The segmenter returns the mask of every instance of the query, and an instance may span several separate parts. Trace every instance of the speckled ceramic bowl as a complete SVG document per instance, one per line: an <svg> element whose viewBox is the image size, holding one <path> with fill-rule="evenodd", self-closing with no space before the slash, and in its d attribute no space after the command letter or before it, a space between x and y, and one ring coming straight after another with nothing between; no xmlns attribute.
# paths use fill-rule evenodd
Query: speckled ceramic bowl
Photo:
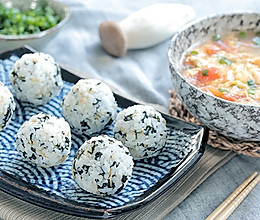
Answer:
<svg viewBox="0 0 260 220"><path fill-rule="evenodd" d="M206 93L196 87L185 80L180 72L181 58L185 51L196 44L209 40L214 35L240 31L241 30L256 31L254 32L260 31L260 13L241 13L239 12L222 15L216 15L201 19L188 25L178 32L171 40L168 53L169 63L172 79L174 89L178 96L190 113L210 128L226 136L247 141L260 141L260 106L243 104L227 101Z"/></svg>
<svg viewBox="0 0 260 220"><path fill-rule="evenodd" d="M43 46L47 44L57 33L58 29L59 30L66 24L70 17L70 11L68 7L62 3L58 1L54 0L0 0L0 3L4 4L7 7L12 7L17 8L21 10L28 10L36 7L38 4L42 4L42 2L47 2L48 5L56 12L59 17L61 17L61 21L55 26L39 33L27 35L0 35L0 52L7 50L9 50L20 47L24 45L30 45L36 49L41 50Z"/></svg>

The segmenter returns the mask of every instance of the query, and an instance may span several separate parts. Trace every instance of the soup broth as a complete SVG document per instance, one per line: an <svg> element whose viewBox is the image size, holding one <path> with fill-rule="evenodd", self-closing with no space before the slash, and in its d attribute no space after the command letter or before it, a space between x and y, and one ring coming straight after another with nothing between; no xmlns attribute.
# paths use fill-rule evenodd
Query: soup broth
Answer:
<svg viewBox="0 0 260 220"><path fill-rule="evenodd" d="M204 43L186 52L182 60L182 74L189 82L202 90L217 97L230 101L247 104L260 105L260 32L256 33L241 32L239 33L231 33L225 36L219 35L214 35L211 40Z"/></svg>

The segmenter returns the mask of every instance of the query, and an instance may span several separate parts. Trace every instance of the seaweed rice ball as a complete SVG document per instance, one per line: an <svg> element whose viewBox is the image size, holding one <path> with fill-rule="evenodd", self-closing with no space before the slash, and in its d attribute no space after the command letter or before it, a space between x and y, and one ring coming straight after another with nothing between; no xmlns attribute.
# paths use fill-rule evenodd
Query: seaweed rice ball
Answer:
<svg viewBox="0 0 260 220"><path fill-rule="evenodd" d="M12 94L6 86L1 82L0 83L0 131L3 130L10 121L13 114L13 112L15 109L15 104L14 99Z"/></svg>
<svg viewBox="0 0 260 220"><path fill-rule="evenodd" d="M60 67L50 55L42 53L34 53L32 54L26 54L22 56L19 60L17 60L13 66L12 71L9 75L10 80L12 84L13 90L16 97L22 101L26 101L36 105L43 105L45 104L59 93L63 85L61 74Z"/></svg>
<svg viewBox="0 0 260 220"><path fill-rule="evenodd" d="M79 133L89 135L100 131L115 118L117 110L117 104L114 97L112 92L108 86L100 80L94 79L82 79L77 82L71 89L69 93L64 97L62 104L62 109L63 115L73 129Z"/></svg>
<svg viewBox="0 0 260 220"><path fill-rule="evenodd" d="M62 118L58 118L44 113L40 113L33 116L27 121L23 123L16 136L16 149L20 152L23 157L40 166L47 167L58 165L64 162L67 158L70 152L71 144L71 136L69 124Z"/></svg>
<svg viewBox="0 0 260 220"><path fill-rule="evenodd" d="M166 122L159 112L156 111L153 107L140 105L135 105L125 109L119 113L115 121L114 131L114 135L116 139L120 140L127 147L128 147L134 159L146 158L158 155L161 150L165 144L166 140L167 133L166 126Z"/></svg>
<svg viewBox="0 0 260 220"><path fill-rule="evenodd" d="M94 194L101 195L105 195L114 194L120 191L124 188L131 177L134 163L133 164L133 159L128 149L123 146L121 142L113 138L109 137L105 135L101 135L103 136L93 137L87 141L81 146L76 154L73 162L72 171L73 177L79 186L86 191Z"/></svg>

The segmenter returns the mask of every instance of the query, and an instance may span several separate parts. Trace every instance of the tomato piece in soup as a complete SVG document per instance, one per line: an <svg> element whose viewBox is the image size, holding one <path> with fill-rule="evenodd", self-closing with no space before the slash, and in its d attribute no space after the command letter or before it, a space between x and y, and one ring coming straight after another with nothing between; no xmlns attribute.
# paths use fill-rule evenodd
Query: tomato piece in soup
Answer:
<svg viewBox="0 0 260 220"><path fill-rule="evenodd" d="M210 69L206 69L200 70L197 74L197 82L198 86L208 85L211 82L217 79L221 78L221 70L219 68L213 67L208 68Z"/></svg>
<svg viewBox="0 0 260 220"><path fill-rule="evenodd" d="M191 67L195 66L195 65L194 61L190 59L191 56L190 55L186 55L184 59L183 64L185 66L191 66Z"/></svg>
<svg viewBox="0 0 260 220"><path fill-rule="evenodd" d="M215 54L221 50L221 48L214 44L210 45L204 48L205 52L209 55L211 55Z"/></svg>
<svg viewBox="0 0 260 220"><path fill-rule="evenodd" d="M219 89L212 86L208 86L207 88L214 96L230 101L236 101L235 97L230 96L229 94L225 94L225 93L219 91Z"/></svg>
<svg viewBox="0 0 260 220"><path fill-rule="evenodd" d="M207 55L212 55L217 53L222 50L227 52L230 53L234 53L236 51L234 47L233 47L226 41L219 41L215 43L207 46L204 49L205 53L209 54Z"/></svg>
<svg viewBox="0 0 260 220"><path fill-rule="evenodd" d="M202 90L204 91L208 91L214 95L215 96L226 100L236 102L234 101L239 101L241 99L246 98L246 93L244 91L239 94L232 94L224 92L221 92L220 89L217 88L213 86L210 85L208 86Z"/></svg>

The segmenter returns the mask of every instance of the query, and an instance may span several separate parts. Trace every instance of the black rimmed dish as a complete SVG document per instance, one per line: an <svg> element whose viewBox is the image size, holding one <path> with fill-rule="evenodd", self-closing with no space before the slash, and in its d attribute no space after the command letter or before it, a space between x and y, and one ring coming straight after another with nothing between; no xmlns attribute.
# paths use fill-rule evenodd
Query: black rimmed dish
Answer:
<svg viewBox="0 0 260 220"><path fill-rule="evenodd" d="M28 119L32 114L42 111L61 117L61 111L60 102L73 84L77 82L80 78L62 67L62 74L64 82L64 87L59 96L58 96L43 106L35 107L28 103L22 103L18 100L16 100L17 107L12 120L5 130L0 133L0 189L14 196L31 203L48 209L72 215L94 218L110 218L136 210L156 199L176 184L178 180L184 176L197 162L204 153L209 131L202 126L191 124L168 115L162 114L167 122L168 135L166 145L160 154L156 157L135 161L133 176L127 185L122 191L115 195L101 197L90 194L79 188L71 176L71 171L72 161L79 146L83 143L85 139L77 134L72 133L72 150L70 156L62 165L50 168L46 168L38 167L31 163L23 159L15 149L15 133L24 121ZM8 77L5 76L10 69L13 62L26 53L31 53L33 49L27 48L20 48L0 55L4 68L0 68L0 76L2 81L11 89ZM117 94L114 94L119 106L118 111L123 109L136 103ZM114 124L112 124L100 133L113 136L112 129Z"/></svg>
<svg viewBox="0 0 260 220"><path fill-rule="evenodd" d="M51 7L60 19L59 23L53 27L40 32L34 34L22 35L6 35L0 34L0 52L7 50L11 50L15 48L21 47L25 45L29 45L36 48L40 49L40 48L48 43L69 20L71 14L68 6L58 1L54 0L22 0L24 1L16 0L0 0L0 3L7 7L11 7L16 8L23 11L36 8L38 4L39 5L46 4Z"/></svg>
<svg viewBox="0 0 260 220"><path fill-rule="evenodd" d="M248 31L255 32L260 31L260 13L242 12L238 12L234 13L215 15L200 19L186 26L172 37L168 52L169 65L172 77L173 87L178 96L184 105L192 115L198 119L204 124L210 128L228 137L245 141L260 141L260 121L259 117L260 113L260 105L241 104L218 98L203 91L188 82L181 74L181 60L183 55L186 51L194 46L210 40L212 36L219 34L227 34L233 32Z"/></svg>

